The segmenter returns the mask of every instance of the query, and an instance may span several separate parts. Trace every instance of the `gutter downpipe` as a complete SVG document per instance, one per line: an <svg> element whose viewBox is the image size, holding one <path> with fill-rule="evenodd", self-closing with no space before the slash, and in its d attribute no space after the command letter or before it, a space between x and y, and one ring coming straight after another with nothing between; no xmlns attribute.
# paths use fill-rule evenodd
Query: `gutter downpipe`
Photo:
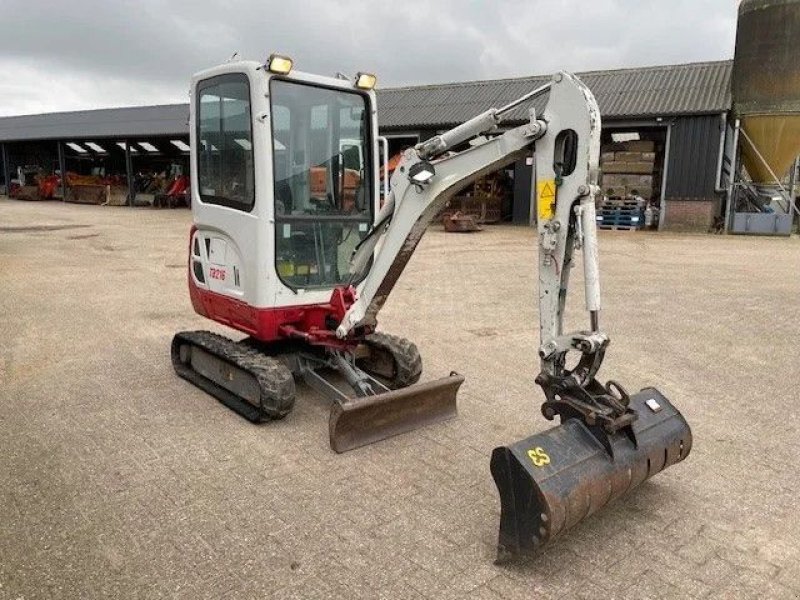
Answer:
<svg viewBox="0 0 800 600"><path fill-rule="evenodd" d="M733 151L733 157L731 165L731 175L727 191L726 213L724 227L724 233L728 234L732 225L731 220L733 212L732 204L733 200L733 193L735 185L735 180L738 172L739 154L739 136L741 123L739 119L735 119L734 124Z"/></svg>
<svg viewBox="0 0 800 600"><path fill-rule="evenodd" d="M672 128L674 124L674 119L668 123L665 143L664 158L664 163L663 167L661 192L659 216L658 231L662 231L665 225L667 208L666 201L666 190L668 181L671 143Z"/></svg>
<svg viewBox="0 0 800 600"><path fill-rule="evenodd" d="M722 187L722 172L725 149L725 144L727 133L727 113L721 113L720 119L721 121L721 132L719 150L717 165L717 171L715 185L715 192L719 194L727 192L727 187Z"/></svg>

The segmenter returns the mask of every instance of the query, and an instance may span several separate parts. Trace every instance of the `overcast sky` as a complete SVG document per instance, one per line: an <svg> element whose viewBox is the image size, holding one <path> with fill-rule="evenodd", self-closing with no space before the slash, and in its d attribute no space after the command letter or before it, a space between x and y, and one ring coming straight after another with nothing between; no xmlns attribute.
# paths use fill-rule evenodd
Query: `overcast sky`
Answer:
<svg viewBox="0 0 800 600"><path fill-rule="evenodd" d="M382 87L440 82L544 74L560 69L576 71L732 58L737 0L502 0L494 2L475 0L230 0L218 3L207 0L56 0L0 0L0 115L187 101L190 74L224 61L237 51L245 58L263 60L272 50L290 55L298 69L321 74L375 72Z"/></svg>

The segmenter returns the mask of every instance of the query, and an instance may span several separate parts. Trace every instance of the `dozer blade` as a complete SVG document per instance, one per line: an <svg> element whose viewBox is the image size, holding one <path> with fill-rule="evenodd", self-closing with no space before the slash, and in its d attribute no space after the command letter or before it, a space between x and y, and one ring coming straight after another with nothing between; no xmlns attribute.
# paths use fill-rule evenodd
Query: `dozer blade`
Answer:
<svg viewBox="0 0 800 600"><path fill-rule="evenodd" d="M648 388L631 396L630 407L639 415L629 431L621 430L612 434L600 433L596 436L582 420L570 419L556 427L508 446L494 449L491 460L491 469L501 499L501 516L498 547L498 561L537 550L604 506L628 492L662 470L686 458L691 450L692 436L689 426L678 410L654 388Z"/></svg>
<svg viewBox="0 0 800 600"><path fill-rule="evenodd" d="M330 413L329 424L330 443L333 450L341 453L428 425L453 418L457 413L456 399L458 390L464 380L463 376L454 373L447 377L372 396L354 398L345 402L335 402Z"/></svg>

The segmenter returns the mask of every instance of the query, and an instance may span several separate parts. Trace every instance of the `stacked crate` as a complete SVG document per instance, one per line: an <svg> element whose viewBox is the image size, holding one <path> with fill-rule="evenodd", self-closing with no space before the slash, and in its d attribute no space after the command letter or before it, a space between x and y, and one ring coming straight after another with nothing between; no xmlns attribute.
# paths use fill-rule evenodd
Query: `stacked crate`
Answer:
<svg viewBox="0 0 800 600"><path fill-rule="evenodd" d="M633 141L605 146L601 155L601 168L602 172L601 187L605 197L598 209L597 223L601 229L641 229L644 225L644 211L647 205L655 196L654 186L656 167L655 143L648 141Z"/></svg>

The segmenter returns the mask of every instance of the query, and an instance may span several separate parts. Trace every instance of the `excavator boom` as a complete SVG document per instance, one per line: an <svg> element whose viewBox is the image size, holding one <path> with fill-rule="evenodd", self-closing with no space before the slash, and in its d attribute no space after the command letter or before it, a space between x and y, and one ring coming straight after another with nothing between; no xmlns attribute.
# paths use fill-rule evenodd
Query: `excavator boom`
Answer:
<svg viewBox="0 0 800 600"><path fill-rule="evenodd" d="M598 186L601 120L598 107L590 90L572 74L560 72L548 84L499 109L490 109L465 123L406 151L392 178L392 192L374 228L353 256L353 272L360 273L372 262L354 303L349 307L336 333L344 339L355 327L371 326L431 220L457 191L484 174L509 164L534 148L538 231L539 315L541 371L536 380L546 394L541 413L549 420L559 417L561 425L492 452L491 469L500 494L501 512L498 560L540 548L593 513L667 467L686 458L693 444L690 428L678 410L657 390L650 388L629 396L622 386L611 380L603 386L596 378L610 340L600 329L601 308L595 202ZM570 274L577 249L581 254L588 325L585 330L565 333L563 323ZM548 104L540 119L531 109L529 122L456 153L451 150L475 136L493 131L509 109L544 92L549 92Z"/></svg>

